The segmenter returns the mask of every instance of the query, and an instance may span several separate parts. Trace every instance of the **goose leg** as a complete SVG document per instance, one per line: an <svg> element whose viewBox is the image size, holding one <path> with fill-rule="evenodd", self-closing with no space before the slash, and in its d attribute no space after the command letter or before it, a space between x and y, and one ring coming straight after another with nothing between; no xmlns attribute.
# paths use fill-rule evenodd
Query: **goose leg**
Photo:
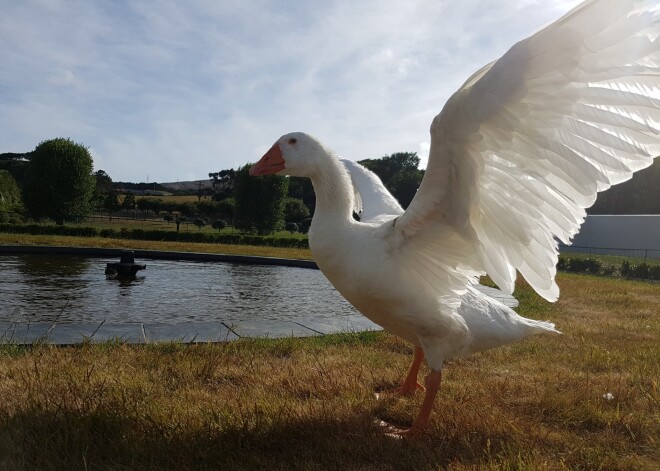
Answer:
<svg viewBox="0 0 660 471"><path fill-rule="evenodd" d="M425 379L426 390L424 399L419 413L417 417L410 428L406 429L401 429L390 426L387 427L387 435L398 437L409 437L414 438L419 436L427 426L435 398L440 387L441 381L441 370L434 370L429 373Z"/></svg>
<svg viewBox="0 0 660 471"><path fill-rule="evenodd" d="M424 399L420 411L411 428L407 432L408 435L417 435L422 432L428 423L433 404L436 396L441 384L441 370L432 371L426 376L425 380L426 390Z"/></svg>
<svg viewBox="0 0 660 471"><path fill-rule="evenodd" d="M425 391L425 387L420 384L417 380L419 370L425 355L423 350L419 347L415 347L414 356L407 375L401 386L390 392L401 394L403 396L411 396L418 390Z"/></svg>

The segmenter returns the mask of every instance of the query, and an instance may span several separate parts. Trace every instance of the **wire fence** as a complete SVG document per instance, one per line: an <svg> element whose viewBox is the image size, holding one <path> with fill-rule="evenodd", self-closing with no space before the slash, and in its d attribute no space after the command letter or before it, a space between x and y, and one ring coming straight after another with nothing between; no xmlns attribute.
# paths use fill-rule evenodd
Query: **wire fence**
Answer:
<svg viewBox="0 0 660 471"><path fill-rule="evenodd" d="M118 211L108 212L106 211L78 217L72 216L65 221L66 225L85 226L95 227L100 229L107 228L119 228L123 226L129 228L153 229L178 231L175 218L169 221L163 219L167 212L162 212L158 215L152 212L140 211ZM23 222L23 218L19 213L3 211L0 211L0 223L12 223L17 224ZM196 216L189 216L180 218L180 230L185 231L198 231L199 229L195 224ZM210 224L205 224L204 230L209 231L214 231Z"/></svg>
<svg viewBox="0 0 660 471"><path fill-rule="evenodd" d="M660 249L636 248L605 248L601 247L569 246L561 244L559 246L560 253L566 255L585 255L590 258L605 257L614 257L623 259L627 259L645 262L660 262Z"/></svg>

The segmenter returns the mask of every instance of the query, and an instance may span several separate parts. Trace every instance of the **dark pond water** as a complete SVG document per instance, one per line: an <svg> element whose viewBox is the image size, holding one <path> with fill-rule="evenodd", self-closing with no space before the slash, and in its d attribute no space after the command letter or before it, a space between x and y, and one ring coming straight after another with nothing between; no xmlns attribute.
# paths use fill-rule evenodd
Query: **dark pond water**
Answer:
<svg viewBox="0 0 660 471"><path fill-rule="evenodd" d="M334 289L318 270L273 266L247 265L210 262L135 260L148 266L131 282L122 282L105 276L105 264L116 259L44 255L0 256L0 322L7 321L11 322L28 319L32 322L51 321L59 317L59 322L98 322L104 320L115 323L140 322L144 323L259 319L278 320L305 317L319 320L357 313Z"/></svg>

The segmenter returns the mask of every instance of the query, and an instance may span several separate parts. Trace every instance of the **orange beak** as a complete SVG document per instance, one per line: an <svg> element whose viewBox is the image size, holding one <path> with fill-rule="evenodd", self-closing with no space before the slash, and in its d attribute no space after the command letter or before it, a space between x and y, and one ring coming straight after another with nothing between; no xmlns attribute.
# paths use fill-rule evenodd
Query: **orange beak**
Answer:
<svg viewBox="0 0 660 471"><path fill-rule="evenodd" d="M252 176L268 175L277 173L280 171L285 169L285 161L282 156L281 149L278 143L275 143L259 161L255 165L250 168L249 173Z"/></svg>

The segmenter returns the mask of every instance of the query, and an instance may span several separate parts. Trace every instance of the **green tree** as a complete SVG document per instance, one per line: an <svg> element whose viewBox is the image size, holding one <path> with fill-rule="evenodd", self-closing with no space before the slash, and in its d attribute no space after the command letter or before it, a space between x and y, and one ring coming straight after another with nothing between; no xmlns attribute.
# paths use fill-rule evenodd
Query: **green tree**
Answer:
<svg viewBox="0 0 660 471"><path fill-rule="evenodd" d="M111 177L103 170L99 170L94 172L95 182L96 187L99 192L105 194L112 190L113 186Z"/></svg>
<svg viewBox="0 0 660 471"><path fill-rule="evenodd" d="M21 191L19 185L11 174L5 170L0 170L0 210L7 211L12 210L13 208L21 203Z"/></svg>
<svg viewBox="0 0 660 471"><path fill-rule="evenodd" d="M125 211L129 211L134 209L136 205L136 201L135 197L131 192L127 192L122 203L122 207Z"/></svg>
<svg viewBox="0 0 660 471"><path fill-rule="evenodd" d="M138 198L136 201L136 208L142 212L149 212L149 208L148 199L146 198Z"/></svg>
<svg viewBox="0 0 660 471"><path fill-rule="evenodd" d="M159 213L164 210L164 208L165 204L163 200L158 198L154 199L155 198L150 198L146 199L145 207L148 212L149 210L153 211L156 216L159 216Z"/></svg>
<svg viewBox="0 0 660 471"><path fill-rule="evenodd" d="M308 208L304 204L302 199L287 197L285 201L285 221L297 223L302 221L310 216L310 212Z"/></svg>
<svg viewBox="0 0 660 471"><path fill-rule="evenodd" d="M107 173L103 170L99 170L93 173L95 180L95 188L93 198L93 205L95 209L102 207L106 196L112 189L112 180Z"/></svg>
<svg viewBox="0 0 660 471"><path fill-rule="evenodd" d="M285 225L285 230L290 232L291 234L295 233L299 231L299 225L293 222L290 222Z"/></svg>
<svg viewBox="0 0 660 471"><path fill-rule="evenodd" d="M68 139L58 138L41 142L31 154L30 162L26 171L24 189L24 200L26 209L34 218L51 218L58 224L63 224L66 219L77 219L89 215L92 210L92 203L95 186L95 179L92 173L93 165L93 160L87 148Z"/></svg>
<svg viewBox="0 0 660 471"><path fill-rule="evenodd" d="M424 174L423 170L405 168L394 174L388 183L390 191L395 198L398 200L402 207L407 208L414 197L421 183Z"/></svg>
<svg viewBox="0 0 660 471"><path fill-rule="evenodd" d="M227 225L225 221L221 219L217 219L219 220L214 220L212 223L212 227L217 230L220 231L226 227Z"/></svg>
<svg viewBox="0 0 660 471"><path fill-rule="evenodd" d="M14 178L19 185L19 187L22 187L24 183L24 177L29 161L31 153L2 153L0 156L0 170L7 170Z"/></svg>
<svg viewBox="0 0 660 471"><path fill-rule="evenodd" d="M182 215L187 217L194 216L197 212L197 204L190 202L185 202L181 203L175 204L175 211L177 211Z"/></svg>
<svg viewBox="0 0 660 471"><path fill-rule="evenodd" d="M247 165L238 169L235 176L235 198L236 202L235 213L235 227L245 231L255 231L260 234L268 234L284 229L284 209L288 186L288 179L282 176L274 175L251 177L248 172L251 165Z"/></svg>
<svg viewBox="0 0 660 471"><path fill-rule="evenodd" d="M121 207L121 203L119 199L119 196L117 191L113 189L108 193L106 195L103 202L103 208L111 212L119 210Z"/></svg>
<svg viewBox="0 0 660 471"><path fill-rule="evenodd" d="M234 216L236 203L235 198L225 198L217 202L217 214L222 218L227 221L232 225L233 225Z"/></svg>
<svg viewBox="0 0 660 471"><path fill-rule="evenodd" d="M202 218L195 218L193 222L198 228L201 232L201 228L205 226L206 225L206 221Z"/></svg>
<svg viewBox="0 0 660 471"><path fill-rule="evenodd" d="M0 170L0 214L0 221L5 220L9 220L9 217L5 217L5 212L17 212L21 210L22 205L21 190L18 184L12 175L7 170Z"/></svg>
<svg viewBox="0 0 660 471"><path fill-rule="evenodd" d="M310 179L301 177L289 177L289 182L288 197L301 199L309 211L310 217L313 213L315 208L315 193Z"/></svg>
<svg viewBox="0 0 660 471"><path fill-rule="evenodd" d="M405 209L410 204L420 184L424 174L423 170L418 169L420 160L415 152L399 152L377 159L368 159L359 161L360 164L377 174L385 186Z"/></svg>
<svg viewBox="0 0 660 471"><path fill-rule="evenodd" d="M197 203L197 213L207 218L211 218L218 213L218 202L211 200L205 200Z"/></svg>
<svg viewBox="0 0 660 471"><path fill-rule="evenodd" d="M208 173L210 180L211 178L214 192L213 199L217 201L220 201L226 198L233 197L235 182L234 180L236 172L234 169L226 169L218 172Z"/></svg>

